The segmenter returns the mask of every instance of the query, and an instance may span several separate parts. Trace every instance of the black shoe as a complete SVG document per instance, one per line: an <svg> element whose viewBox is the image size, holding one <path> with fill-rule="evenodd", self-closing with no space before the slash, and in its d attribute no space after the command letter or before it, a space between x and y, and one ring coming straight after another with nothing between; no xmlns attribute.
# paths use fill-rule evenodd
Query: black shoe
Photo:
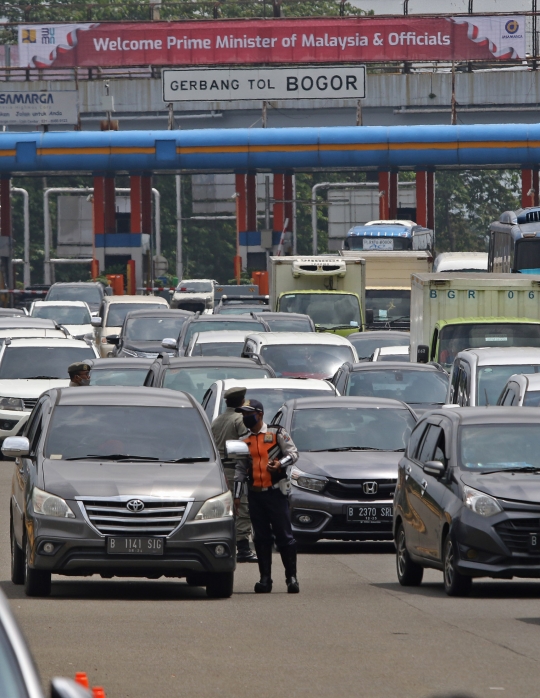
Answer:
<svg viewBox="0 0 540 698"><path fill-rule="evenodd" d="M299 593L299 585L297 577L297 551L296 544L285 547L280 553L285 570L286 582L288 593Z"/></svg>
<svg viewBox="0 0 540 698"><path fill-rule="evenodd" d="M272 589L273 580L269 577L265 575L262 575L260 581L255 584L254 589L255 593L271 593Z"/></svg>
<svg viewBox="0 0 540 698"><path fill-rule="evenodd" d="M293 593L299 593L299 585L298 581L296 577L293 576L286 579L287 589L288 593L292 594Z"/></svg>
<svg viewBox="0 0 540 698"><path fill-rule="evenodd" d="M237 551L237 563L257 563L258 561L257 555L250 549L246 550L242 549Z"/></svg>

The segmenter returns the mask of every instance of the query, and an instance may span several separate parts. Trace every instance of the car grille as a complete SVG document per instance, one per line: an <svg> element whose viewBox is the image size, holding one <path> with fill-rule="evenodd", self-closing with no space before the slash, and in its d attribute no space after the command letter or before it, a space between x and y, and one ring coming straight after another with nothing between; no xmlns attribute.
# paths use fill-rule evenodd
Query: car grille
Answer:
<svg viewBox="0 0 540 698"><path fill-rule="evenodd" d="M347 500L363 500L392 499L397 482L397 479L371 479L338 480L329 478L329 482L325 489L325 493L337 498ZM364 484L377 482L377 491L371 494L364 492Z"/></svg>
<svg viewBox="0 0 540 698"><path fill-rule="evenodd" d="M540 532L540 518L527 518L525 519L513 519L507 520L495 525L495 529L509 550L514 553L528 553L529 537L529 533Z"/></svg>
<svg viewBox="0 0 540 698"><path fill-rule="evenodd" d="M39 398L32 399L26 398L23 399L24 409L27 410L33 410L33 409L37 403Z"/></svg>
<svg viewBox="0 0 540 698"><path fill-rule="evenodd" d="M139 499L145 505L142 511L133 512L127 508L127 504L135 498L131 498L124 501L106 500L83 500L83 504L89 520L99 532L107 535L132 533L154 535L169 535L181 522L186 512L187 502L182 501Z"/></svg>

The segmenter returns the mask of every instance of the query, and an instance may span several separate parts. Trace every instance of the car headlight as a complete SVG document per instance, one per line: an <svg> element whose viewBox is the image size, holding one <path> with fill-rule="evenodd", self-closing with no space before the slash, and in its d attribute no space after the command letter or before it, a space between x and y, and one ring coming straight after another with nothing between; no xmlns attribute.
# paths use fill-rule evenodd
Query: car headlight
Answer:
<svg viewBox="0 0 540 698"><path fill-rule="evenodd" d="M484 493L467 486L464 486L463 493L463 500L465 505L474 512L485 517L489 517L501 512L502 508L496 499Z"/></svg>
<svg viewBox="0 0 540 698"><path fill-rule="evenodd" d="M233 515L233 498L231 493L229 490L224 493L205 501L195 517L195 520L205 520L232 517Z"/></svg>
<svg viewBox="0 0 540 698"><path fill-rule="evenodd" d="M312 475L305 473L296 467L293 467L290 476L292 484L298 487L318 492L323 491L328 481L326 478L313 477Z"/></svg>
<svg viewBox="0 0 540 698"><path fill-rule="evenodd" d="M35 487L34 488L32 494L32 501L34 512L43 515L64 518L75 518L74 514L64 499Z"/></svg>
<svg viewBox="0 0 540 698"><path fill-rule="evenodd" d="M24 411L24 404L23 400L19 398L9 397L0 397L0 409L7 410L20 411Z"/></svg>

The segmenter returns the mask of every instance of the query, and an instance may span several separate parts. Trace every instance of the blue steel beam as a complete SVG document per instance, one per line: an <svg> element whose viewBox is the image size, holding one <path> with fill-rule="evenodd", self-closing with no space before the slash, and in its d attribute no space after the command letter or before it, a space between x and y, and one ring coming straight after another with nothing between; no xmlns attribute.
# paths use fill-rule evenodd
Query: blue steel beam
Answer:
<svg viewBox="0 0 540 698"><path fill-rule="evenodd" d="M453 166L504 166L531 167L540 163L540 124L382 127L251 129L223 130L95 132L0 133L0 173L69 171L110 173L123 171L140 172L179 170L233 171L356 168L374 167L385 169L404 167L420 169Z"/></svg>

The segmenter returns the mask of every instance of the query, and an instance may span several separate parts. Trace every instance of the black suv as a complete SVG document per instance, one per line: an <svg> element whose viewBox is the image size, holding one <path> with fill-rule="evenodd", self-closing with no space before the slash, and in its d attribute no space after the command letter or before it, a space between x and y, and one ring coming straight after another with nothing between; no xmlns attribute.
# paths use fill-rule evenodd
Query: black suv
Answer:
<svg viewBox="0 0 540 698"><path fill-rule="evenodd" d="M83 301L87 303L94 315L100 308L104 295L112 295L112 289L98 282L59 282L52 285L48 291L44 300L49 301Z"/></svg>
<svg viewBox="0 0 540 698"><path fill-rule="evenodd" d="M191 311L164 308L160 309L153 308L133 311L127 313L120 335L110 335L106 337L108 343L115 345L113 352L113 357L132 357L155 358L163 352L162 341L167 337L178 336L185 321L194 315Z"/></svg>

